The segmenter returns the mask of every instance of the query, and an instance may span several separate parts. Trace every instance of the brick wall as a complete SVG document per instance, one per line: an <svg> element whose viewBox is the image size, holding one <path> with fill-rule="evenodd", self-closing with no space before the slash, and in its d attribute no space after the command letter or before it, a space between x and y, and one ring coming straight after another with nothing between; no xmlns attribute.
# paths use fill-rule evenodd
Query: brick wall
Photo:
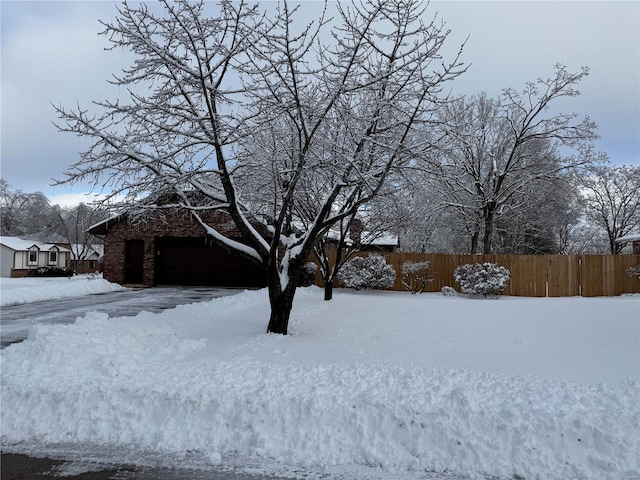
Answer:
<svg viewBox="0 0 640 480"><path fill-rule="evenodd" d="M194 220L188 212L178 212L149 215L134 221L125 219L110 226L105 237L104 258L104 278L112 282L125 283L125 256L127 240L143 240L144 244L143 286L153 286L155 282L155 267L156 237L199 237L205 235L203 228ZM206 222L215 227L222 233L228 236L237 238L241 236L227 213L221 212L209 212L200 215Z"/></svg>

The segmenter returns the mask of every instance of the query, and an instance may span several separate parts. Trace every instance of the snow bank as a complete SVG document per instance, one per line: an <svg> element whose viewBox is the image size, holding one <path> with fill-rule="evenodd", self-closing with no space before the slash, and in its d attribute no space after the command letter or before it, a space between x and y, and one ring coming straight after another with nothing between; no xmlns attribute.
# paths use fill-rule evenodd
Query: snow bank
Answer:
<svg viewBox="0 0 640 480"><path fill-rule="evenodd" d="M298 292L289 337L264 334L268 307L266 291L249 292L155 314L144 313L132 318L112 318L92 312L72 325L50 325L34 327L27 341L2 350L2 449L14 444L74 442L106 446L121 445L178 457L197 452L202 464L241 465L265 472L323 478L361 479L420 478L438 472L471 478L580 479L621 479L640 475L640 384L638 380L638 300L634 298L473 300L432 295L414 296L397 292L362 294L337 292L333 302L323 302L320 290L312 288ZM553 376L546 375L551 363L557 364ZM606 378L608 383L588 383ZM573 365L574 355L582 365Z"/></svg>
<svg viewBox="0 0 640 480"><path fill-rule="evenodd" d="M4 306L48 300L83 296L91 294L103 293L120 290L124 290L124 287L109 282L100 277L95 277L88 275L81 275L68 278L61 278L57 277L51 278L44 277L32 278L0 278L0 305Z"/></svg>

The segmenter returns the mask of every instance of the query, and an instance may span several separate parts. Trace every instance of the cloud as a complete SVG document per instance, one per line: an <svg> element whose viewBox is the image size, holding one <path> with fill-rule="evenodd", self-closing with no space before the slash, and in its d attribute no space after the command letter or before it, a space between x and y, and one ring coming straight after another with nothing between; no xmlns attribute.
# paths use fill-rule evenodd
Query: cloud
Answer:
<svg viewBox="0 0 640 480"><path fill-rule="evenodd" d="M48 198L51 205L58 205L61 207L75 207L81 203L90 204L93 202L99 201L103 197L97 197L93 194L86 192L88 193L72 193L56 194L49 197Z"/></svg>
<svg viewBox="0 0 640 480"><path fill-rule="evenodd" d="M638 134L640 130L640 2L536 1L434 1L428 9L429 16L437 11L451 31L445 59L450 58L469 35L462 59L471 65L468 72L450 85L456 93L477 93L483 91L494 97L505 87L522 88L526 82L551 75L554 62L565 63L571 71L586 65L590 66L591 74L581 85L582 97L558 104L560 109L588 115L599 124L602 137L597 146L609 153L613 160L623 163L637 162L639 153ZM106 37L97 34L102 28L97 19L113 19L116 14L115 3L98 1L62 2L2 1L0 5L2 12L2 177L15 187L27 191L41 190L50 196L56 193L49 186L52 178L61 178L65 169L79 158L78 153L86 149L89 144L69 134L60 134L51 123L56 119L53 105L91 107L91 101L117 97L123 92L106 81L130 63L130 54L120 51L103 51L108 44ZM302 4L310 19L318 14L318 3ZM77 185L77 191L88 190L87 186Z"/></svg>
<svg viewBox="0 0 640 480"><path fill-rule="evenodd" d="M105 37L97 35L100 28L97 18L112 16L115 12L113 5L102 2L2 2L3 33L2 38L2 175L12 183L17 179L23 189L32 184L34 189L41 189L54 178L61 178L64 170L78 158L78 153L87 147L87 143L72 136L59 134L52 122L56 120L53 105L74 106L78 103L88 107L91 100L103 98L115 89L105 81L124 66L124 55L119 52L104 52L108 43Z"/></svg>

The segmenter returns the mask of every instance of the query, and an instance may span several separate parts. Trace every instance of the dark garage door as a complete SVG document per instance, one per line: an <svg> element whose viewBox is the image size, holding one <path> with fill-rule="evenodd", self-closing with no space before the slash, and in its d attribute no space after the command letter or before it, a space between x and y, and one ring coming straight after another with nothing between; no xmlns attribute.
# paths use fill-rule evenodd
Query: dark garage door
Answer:
<svg viewBox="0 0 640 480"><path fill-rule="evenodd" d="M203 238L156 238L156 285L218 286L239 287L262 287L266 286L265 276L261 269L254 263L238 255L231 253L219 246L207 241Z"/></svg>

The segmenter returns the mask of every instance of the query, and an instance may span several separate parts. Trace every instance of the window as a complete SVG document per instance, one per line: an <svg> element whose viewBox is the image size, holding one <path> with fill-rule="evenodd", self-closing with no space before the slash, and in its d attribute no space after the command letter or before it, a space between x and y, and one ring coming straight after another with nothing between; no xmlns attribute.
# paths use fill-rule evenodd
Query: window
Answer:
<svg viewBox="0 0 640 480"><path fill-rule="evenodd" d="M28 253L28 263L34 265L32 264L37 264L37 258L38 254L37 250L30 250Z"/></svg>
<svg viewBox="0 0 640 480"><path fill-rule="evenodd" d="M49 253L49 263L51 264L55 264L57 261L57 250L51 250Z"/></svg>

